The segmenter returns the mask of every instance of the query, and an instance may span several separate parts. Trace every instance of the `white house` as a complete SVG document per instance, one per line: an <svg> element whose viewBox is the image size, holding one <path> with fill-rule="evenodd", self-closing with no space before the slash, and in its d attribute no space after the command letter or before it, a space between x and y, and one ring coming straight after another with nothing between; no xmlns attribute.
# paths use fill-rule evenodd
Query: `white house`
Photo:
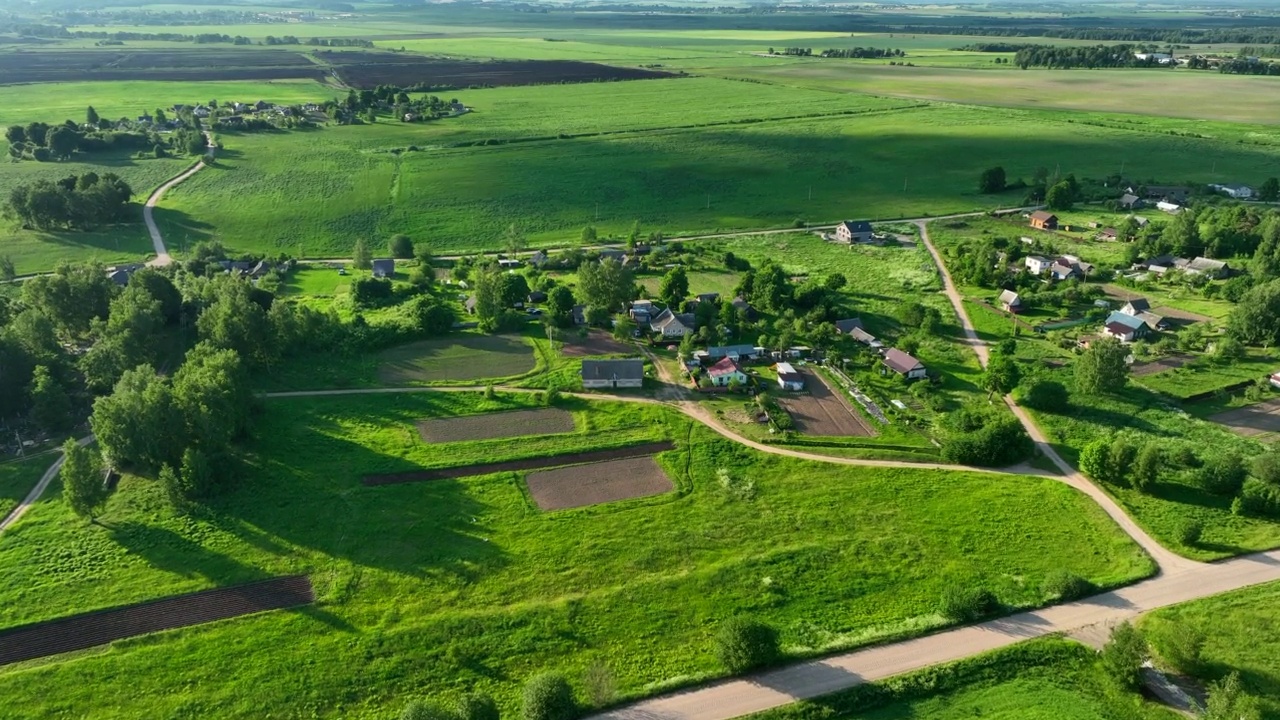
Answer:
<svg viewBox="0 0 1280 720"><path fill-rule="evenodd" d="M865 242L870 242L873 237L873 231L869 222L865 221L845 221L836 226L836 236L839 241L848 243Z"/></svg>
<svg viewBox="0 0 1280 720"><path fill-rule="evenodd" d="M1024 260L1026 266L1028 271L1036 275L1043 275L1053 264L1053 260L1044 256L1034 255L1029 255Z"/></svg>
<svg viewBox="0 0 1280 720"><path fill-rule="evenodd" d="M664 339L671 338L681 338L690 333L694 332L696 323L692 314L675 314L668 308L650 321L650 327L653 332L661 334Z"/></svg>
<svg viewBox="0 0 1280 720"><path fill-rule="evenodd" d="M1015 292L1011 290L1003 290L999 297L999 301L1005 311L1015 313L1019 312L1021 308L1021 303L1019 295Z"/></svg>
<svg viewBox="0 0 1280 720"><path fill-rule="evenodd" d="M1251 187L1240 185L1228 185L1214 184L1209 186L1214 191L1235 199L1251 199L1255 193Z"/></svg>
<svg viewBox="0 0 1280 720"><path fill-rule="evenodd" d="M1130 316L1137 317L1142 313L1150 311L1150 304L1145 298L1135 298L1125 303L1118 311Z"/></svg>
<svg viewBox="0 0 1280 720"><path fill-rule="evenodd" d="M745 384L749 381L747 376L731 358L725 357L715 364L708 368L707 372L712 384L718 387L728 386L736 381L739 384Z"/></svg>
<svg viewBox="0 0 1280 720"><path fill-rule="evenodd" d="M805 385L803 375L797 372L795 368L789 363L781 362L776 365L779 386L784 390L793 391L799 391L803 390Z"/></svg>

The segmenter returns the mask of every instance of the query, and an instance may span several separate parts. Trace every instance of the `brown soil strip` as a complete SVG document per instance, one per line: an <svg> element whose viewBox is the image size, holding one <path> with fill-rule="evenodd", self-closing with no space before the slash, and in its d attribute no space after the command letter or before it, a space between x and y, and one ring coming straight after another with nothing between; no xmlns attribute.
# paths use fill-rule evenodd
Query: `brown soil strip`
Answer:
<svg viewBox="0 0 1280 720"><path fill-rule="evenodd" d="M534 470L576 464L598 462L651 455L674 449L674 442L662 441L611 449L546 456L509 461L448 468L373 475L367 475L362 478L363 484L371 486L412 482L452 479L511 471Z"/></svg>
<svg viewBox="0 0 1280 720"><path fill-rule="evenodd" d="M619 342L610 335L598 330L590 333L587 338L571 337L565 339L559 353L565 357L604 356L609 355L633 355L637 352L634 346Z"/></svg>
<svg viewBox="0 0 1280 720"><path fill-rule="evenodd" d="M308 577L300 574L234 587L210 590L54 620L0 631L0 665L84 649L139 635L190 626L264 611L305 605L314 602L314 593Z"/></svg>
<svg viewBox="0 0 1280 720"><path fill-rule="evenodd" d="M832 389L821 375L806 369L802 371L805 376L807 395L779 392L775 397L791 416L801 434L820 437L872 437L876 434L861 418L851 406L845 394Z"/></svg>
<svg viewBox="0 0 1280 720"><path fill-rule="evenodd" d="M1141 377L1178 368L1192 361L1195 357L1188 355L1170 355L1153 361L1135 364L1130 369L1131 376Z"/></svg>
<svg viewBox="0 0 1280 720"><path fill-rule="evenodd" d="M580 507L663 494L674 490L674 484L650 454L642 457L566 467L533 473L528 476L527 481L530 494L541 510L555 510Z"/></svg>
<svg viewBox="0 0 1280 720"><path fill-rule="evenodd" d="M420 420L417 425L422 439L429 443L443 443L510 438L533 435L568 433L575 429L572 413L560 409L549 408L545 409L522 410L457 417Z"/></svg>

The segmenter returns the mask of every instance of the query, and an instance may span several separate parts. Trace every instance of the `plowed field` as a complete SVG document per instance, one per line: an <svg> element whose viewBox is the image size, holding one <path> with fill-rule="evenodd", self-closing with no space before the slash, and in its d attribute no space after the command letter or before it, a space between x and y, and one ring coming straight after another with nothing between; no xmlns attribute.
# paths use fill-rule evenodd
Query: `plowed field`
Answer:
<svg viewBox="0 0 1280 720"><path fill-rule="evenodd" d="M572 414L563 410L549 408L545 409L524 410L468 416L430 419L419 421L418 426L422 439L429 443L444 443L496 439L572 432L575 427Z"/></svg>

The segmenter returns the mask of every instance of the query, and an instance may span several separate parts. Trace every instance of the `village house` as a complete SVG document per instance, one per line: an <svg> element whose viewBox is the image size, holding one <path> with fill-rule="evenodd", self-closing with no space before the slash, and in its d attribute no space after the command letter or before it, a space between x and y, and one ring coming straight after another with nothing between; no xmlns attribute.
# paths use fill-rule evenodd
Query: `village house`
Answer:
<svg viewBox="0 0 1280 720"><path fill-rule="evenodd" d="M1133 210L1141 208L1144 204L1143 199L1132 193L1126 193L1119 199L1118 204L1123 208L1129 210Z"/></svg>
<svg viewBox="0 0 1280 720"><path fill-rule="evenodd" d="M1109 228L1103 228L1099 233L1099 239L1106 241L1116 241L1118 238L1118 232L1116 228L1107 227Z"/></svg>
<svg viewBox="0 0 1280 720"><path fill-rule="evenodd" d="M673 313L669 308L664 310L649 322L652 332L660 334L664 339L681 338L695 331L696 320L692 313Z"/></svg>
<svg viewBox="0 0 1280 720"><path fill-rule="evenodd" d="M1061 281L1073 278L1078 278L1081 274L1075 265L1061 260L1055 260L1049 269L1050 277L1056 281Z"/></svg>
<svg viewBox="0 0 1280 720"><path fill-rule="evenodd" d="M581 376L583 387L587 389L618 388L639 388L643 386L644 372L642 359L613 359L609 360L582 360Z"/></svg>
<svg viewBox="0 0 1280 720"><path fill-rule="evenodd" d="M1159 201L1156 205L1157 209L1167 213L1174 214L1181 212L1182 208L1179 204L1167 201Z"/></svg>
<svg viewBox="0 0 1280 720"><path fill-rule="evenodd" d="M748 383L748 377L733 359L726 357L718 361L706 371L712 385L718 387L726 387L733 383L744 384Z"/></svg>
<svg viewBox="0 0 1280 720"><path fill-rule="evenodd" d="M909 354L893 347L884 354L883 363L889 370L909 380L927 377L927 369L920 361Z"/></svg>
<svg viewBox="0 0 1280 720"><path fill-rule="evenodd" d="M1004 310L1011 313L1018 313L1021 309L1021 301L1019 295L1014 291L1005 289L999 296L999 302Z"/></svg>
<svg viewBox="0 0 1280 720"><path fill-rule="evenodd" d="M1044 230L1057 230L1059 220L1056 215L1046 211L1034 211L1029 217L1031 227Z"/></svg>
<svg viewBox="0 0 1280 720"><path fill-rule="evenodd" d="M1253 188L1242 185L1226 185L1214 184L1209 186L1214 191L1235 199L1247 200L1253 197L1254 193Z"/></svg>
<svg viewBox="0 0 1280 720"><path fill-rule="evenodd" d="M798 372L790 363L781 362L776 365L779 386L784 390L791 391L802 391L805 386L804 376Z"/></svg>
<svg viewBox="0 0 1280 720"><path fill-rule="evenodd" d="M393 259L376 259L372 261L372 273L374 278L392 278L395 274L395 264Z"/></svg>
<svg viewBox="0 0 1280 720"><path fill-rule="evenodd" d="M874 349L878 349L884 346L878 339L862 328L859 327L852 330L847 334L855 341Z"/></svg>
<svg viewBox="0 0 1280 720"><path fill-rule="evenodd" d="M703 355L708 359L717 361L722 358L730 358L736 362L747 361L754 359L763 353L763 349L752 345L744 344L725 346L710 346Z"/></svg>
<svg viewBox="0 0 1280 720"><path fill-rule="evenodd" d="M1150 303L1144 298L1134 298L1125 303L1119 310L1119 312L1136 317L1142 313L1150 311Z"/></svg>
<svg viewBox="0 0 1280 720"><path fill-rule="evenodd" d="M1184 270L1187 274L1196 275L1202 274L1214 279L1220 279L1227 276L1230 272L1230 268L1226 262L1202 257L1196 257L1185 266Z"/></svg>
<svg viewBox="0 0 1280 720"><path fill-rule="evenodd" d="M836 226L836 237L840 242L853 243L863 243L870 242L873 237L873 231L869 222L865 221L845 221Z"/></svg>
<svg viewBox="0 0 1280 720"><path fill-rule="evenodd" d="M1053 261L1049 258L1037 255L1030 255L1023 259L1029 272L1036 275L1042 275L1053 265Z"/></svg>
<svg viewBox="0 0 1280 720"><path fill-rule="evenodd" d="M1152 199L1180 204L1185 203L1189 195L1189 191L1186 187L1172 186L1151 185L1143 187L1128 187L1125 192L1141 195L1150 201Z"/></svg>
<svg viewBox="0 0 1280 720"><path fill-rule="evenodd" d="M1119 311L1114 311L1108 317L1104 323L1102 334L1116 338L1123 342L1131 342L1146 336L1148 329L1146 322L1139 318Z"/></svg>
<svg viewBox="0 0 1280 720"><path fill-rule="evenodd" d="M476 295L471 295L466 300L464 304L465 309L468 314L476 314L477 300Z"/></svg>
<svg viewBox="0 0 1280 720"><path fill-rule="evenodd" d="M548 258L547 254L543 250L538 250L531 255L528 260L528 264L535 267L540 268L547 262Z"/></svg>
<svg viewBox="0 0 1280 720"><path fill-rule="evenodd" d="M847 318L838 320L834 324L837 332L843 335L849 335L854 329L863 329L863 321L859 318Z"/></svg>
<svg viewBox="0 0 1280 720"><path fill-rule="evenodd" d="M749 321L754 321L758 315L754 308L750 305L751 304L739 295L732 300L731 304L739 314Z"/></svg>

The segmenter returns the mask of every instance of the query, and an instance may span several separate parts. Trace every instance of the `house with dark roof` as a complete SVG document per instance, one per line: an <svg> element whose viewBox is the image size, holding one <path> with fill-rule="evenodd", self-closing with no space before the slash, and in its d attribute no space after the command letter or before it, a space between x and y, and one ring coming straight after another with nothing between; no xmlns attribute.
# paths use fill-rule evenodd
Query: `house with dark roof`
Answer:
<svg viewBox="0 0 1280 720"><path fill-rule="evenodd" d="M1116 228L1108 227L1102 229L1099 233L1099 238L1106 241L1117 241L1119 236Z"/></svg>
<svg viewBox="0 0 1280 720"><path fill-rule="evenodd" d="M725 387L733 383L746 384L749 378L732 358L725 357L706 370L712 386Z"/></svg>
<svg viewBox="0 0 1280 720"><path fill-rule="evenodd" d="M883 358L883 365L895 373L908 379L919 379L927 376L927 369L920 361L909 354L895 348L887 351Z"/></svg>
<svg viewBox="0 0 1280 720"><path fill-rule="evenodd" d="M548 260L547 254L543 250L538 250L529 257L528 262L532 266L541 268Z"/></svg>
<svg viewBox="0 0 1280 720"><path fill-rule="evenodd" d="M643 359L610 359L608 360L582 360L581 374L583 388L590 389L638 388L643 386L644 372Z"/></svg>
<svg viewBox="0 0 1280 720"><path fill-rule="evenodd" d="M1150 303L1144 298L1134 298L1125 303L1119 310L1119 312L1136 317L1145 312L1150 311Z"/></svg>
<svg viewBox="0 0 1280 720"><path fill-rule="evenodd" d="M744 315L746 319L754 321L758 315L754 308L750 304L750 303L740 296L734 298L731 304L739 313Z"/></svg>
<svg viewBox="0 0 1280 720"><path fill-rule="evenodd" d="M674 313L668 308L662 312L650 321L650 327L653 332L661 334L664 339L675 338L681 338L696 330L696 320L694 315L690 313Z"/></svg>
<svg viewBox="0 0 1280 720"><path fill-rule="evenodd" d="M573 306L570 313L573 324L577 326L586 325L585 305L580 304Z"/></svg>
<svg viewBox="0 0 1280 720"><path fill-rule="evenodd" d="M840 334L845 335L850 334L853 330L864 328L861 318L847 318L838 320L834 323L837 330Z"/></svg>
<svg viewBox="0 0 1280 720"><path fill-rule="evenodd" d="M1124 342L1131 342L1146 336L1148 329L1146 322L1138 317L1118 311L1114 311L1109 315L1104 323L1102 334L1116 338Z"/></svg>
<svg viewBox="0 0 1280 720"><path fill-rule="evenodd" d="M838 241L849 243L863 243L871 241L874 233L870 223L867 221L844 221L836 226L836 237Z"/></svg>
<svg viewBox="0 0 1280 720"><path fill-rule="evenodd" d="M393 259L376 259L372 261L372 273L374 278L392 278L395 274L395 264Z"/></svg>
<svg viewBox="0 0 1280 720"><path fill-rule="evenodd" d="M848 333L851 338L855 341L865 345L873 349L877 349L884 346L878 339L862 328L855 328Z"/></svg>
<svg viewBox="0 0 1280 720"><path fill-rule="evenodd" d="M534 304L543 303L547 301L548 297L546 293L541 291L531 291L527 297L527 302Z"/></svg>
<svg viewBox="0 0 1280 720"><path fill-rule="evenodd" d="M1183 270L1189 274L1203 274L1215 279L1219 279L1224 277L1229 274L1230 268L1226 262L1202 257L1196 257L1190 261Z"/></svg>
<svg viewBox="0 0 1280 720"><path fill-rule="evenodd" d="M727 357L736 361L741 361L754 359L758 355L758 351L755 346L747 344L738 344L740 345L720 346L712 346L707 349L704 356L711 360L716 360Z"/></svg>
<svg viewBox="0 0 1280 720"><path fill-rule="evenodd" d="M1118 201L1121 208L1132 210L1141 208L1144 204L1143 199L1132 193L1125 193Z"/></svg>

